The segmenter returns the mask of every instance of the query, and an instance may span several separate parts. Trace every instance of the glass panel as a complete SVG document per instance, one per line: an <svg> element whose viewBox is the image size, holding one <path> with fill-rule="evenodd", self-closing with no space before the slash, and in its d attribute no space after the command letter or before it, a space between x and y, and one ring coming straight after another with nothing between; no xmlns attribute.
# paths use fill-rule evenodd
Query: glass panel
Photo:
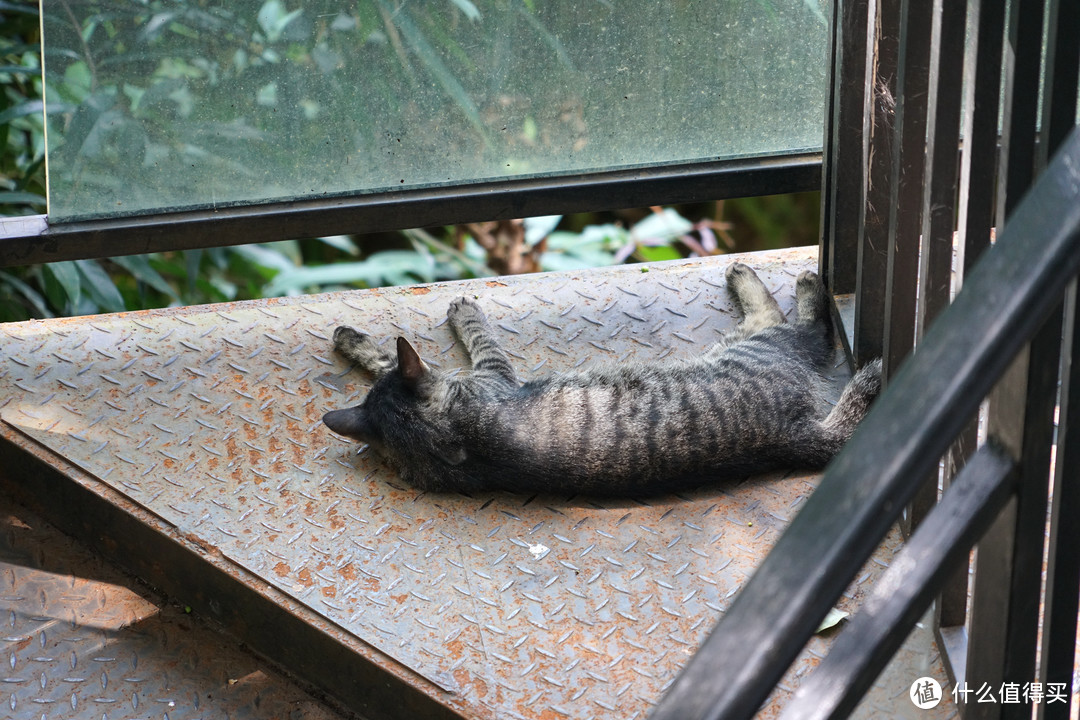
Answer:
<svg viewBox="0 0 1080 720"><path fill-rule="evenodd" d="M43 0L51 220L59 220L461 183L472 181L820 149L828 62L829 3L825 0L753 0L718 2L695 0L341 0L272 0L216 2Z"/></svg>

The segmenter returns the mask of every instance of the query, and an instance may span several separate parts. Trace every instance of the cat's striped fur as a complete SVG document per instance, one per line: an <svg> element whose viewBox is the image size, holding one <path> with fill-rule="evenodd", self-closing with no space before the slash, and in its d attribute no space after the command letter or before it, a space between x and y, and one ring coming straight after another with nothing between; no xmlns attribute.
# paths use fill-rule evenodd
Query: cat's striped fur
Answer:
<svg viewBox="0 0 1080 720"><path fill-rule="evenodd" d="M687 488L702 483L780 468L821 468L848 438L880 389L880 363L872 363L855 375L830 413L822 402L820 369L834 356L833 331L826 293L817 275L805 271L796 281L797 320L788 325L774 298L749 266L734 262L726 271L728 290L743 318L738 327L698 358L603 366L557 374L521 385L477 302L463 297L451 303L447 318L471 358L473 369L452 377L427 367L406 340L398 337L395 354L384 349L371 337L341 326L333 334L336 350L377 378L361 406L327 413L323 421L333 431L370 444L409 484L430 491L501 489L520 492L607 495L646 495Z"/></svg>

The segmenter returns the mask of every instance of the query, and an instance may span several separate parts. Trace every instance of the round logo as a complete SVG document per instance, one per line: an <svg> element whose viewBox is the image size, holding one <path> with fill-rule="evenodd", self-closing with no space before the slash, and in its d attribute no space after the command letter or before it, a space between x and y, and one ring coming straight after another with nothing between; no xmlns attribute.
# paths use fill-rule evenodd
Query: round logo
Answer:
<svg viewBox="0 0 1080 720"><path fill-rule="evenodd" d="M921 677L912 683L909 692L910 699L915 706L920 709L930 709L935 707L942 701L942 689L938 681L931 677Z"/></svg>

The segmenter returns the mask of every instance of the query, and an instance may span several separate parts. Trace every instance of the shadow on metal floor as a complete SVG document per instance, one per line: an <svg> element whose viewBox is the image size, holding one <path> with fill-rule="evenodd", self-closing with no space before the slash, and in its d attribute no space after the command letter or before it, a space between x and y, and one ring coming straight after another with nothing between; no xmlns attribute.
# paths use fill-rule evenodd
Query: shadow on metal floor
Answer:
<svg viewBox="0 0 1080 720"><path fill-rule="evenodd" d="M375 717L564 718L643 718L702 640L818 480L801 472L745 480L669 497L615 502L547 497L428 495L404 486L369 455L321 426L323 411L359 403L367 380L332 354L330 338L337 324L351 324L379 337L408 336L431 364L448 368L464 363L444 318L449 301L462 294L478 296L523 379L595 362L699 354L735 321L722 279L728 258L376 290L0 326L4 353L0 458L9 470L9 489L101 553L179 601L219 622L251 646L360 713ZM816 247L738 256L756 270L790 314L795 276L816 264ZM769 717L827 649L828 637L817 637L793 667L761 716ZM887 564L900 541L895 532L852 586L840 607L850 612ZM850 371L839 361L831 377L835 396ZM914 675L896 695L903 704Z"/></svg>
<svg viewBox="0 0 1080 720"><path fill-rule="evenodd" d="M340 717L276 672L174 605L170 605L26 509L0 495L0 606L4 671L0 675L0 716L15 718L111 718L140 717L320 720L334 720Z"/></svg>

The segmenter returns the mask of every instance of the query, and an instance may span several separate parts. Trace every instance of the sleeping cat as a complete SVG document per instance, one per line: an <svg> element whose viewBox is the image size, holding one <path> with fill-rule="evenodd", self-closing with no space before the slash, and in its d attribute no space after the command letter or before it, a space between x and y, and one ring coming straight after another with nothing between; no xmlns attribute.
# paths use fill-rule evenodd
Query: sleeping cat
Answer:
<svg viewBox="0 0 1080 720"><path fill-rule="evenodd" d="M736 262L726 271L727 288L743 320L701 357L592 367L562 373L521 384L478 304L464 296L450 303L448 320L472 361L472 370L453 377L429 368L405 339L397 338L395 354L350 327L338 327L333 335L336 351L377 378L361 406L328 412L322 420L334 432L369 444L405 481L422 490L467 492L492 489L529 493L644 496L685 489L713 480L737 478L773 469L822 468L846 442L880 389L880 360L866 366L853 377L830 413L823 407L821 370L834 354L833 330L826 291L817 275L804 271L796 281L797 321L788 325L777 303L754 271Z"/></svg>

